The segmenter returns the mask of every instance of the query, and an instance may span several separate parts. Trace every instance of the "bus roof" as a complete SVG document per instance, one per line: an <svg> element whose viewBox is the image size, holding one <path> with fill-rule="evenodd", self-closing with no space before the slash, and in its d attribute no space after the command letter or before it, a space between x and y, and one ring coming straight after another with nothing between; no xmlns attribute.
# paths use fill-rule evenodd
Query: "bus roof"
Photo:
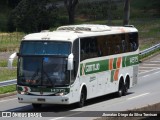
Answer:
<svg viewBox="0 0 160 120"><path fill-rule="evenodd" d="M56 29L58 30L52 32L48 32L48 31L38 33L34 33L27 35L22 39L25 40L35 40L33 41L40 40L48 40L65 41L69 41L71 42L78 38L84 37L99 36L115 34L127 33L132 32L138 32L136 28L135 27L130 25L128 26L112 26L92 24L83 24L81 25L74 25L62 26Z"/></svg>

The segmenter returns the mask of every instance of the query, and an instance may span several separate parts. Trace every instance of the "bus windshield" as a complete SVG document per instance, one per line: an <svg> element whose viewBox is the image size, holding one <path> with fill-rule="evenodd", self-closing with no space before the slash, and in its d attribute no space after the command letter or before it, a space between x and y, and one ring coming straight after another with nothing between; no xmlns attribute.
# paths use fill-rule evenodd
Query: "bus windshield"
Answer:
<svg viewBox="0 0 160 120"><path fill-rule="evenodd" d="M20 50L20 53L18 63L18 83L19 85L36 86L53 86L51 87L58 86L65 86L70 84L69 76L69 72L67 69L67 58L70 53L71 45L69 42L32 42L28 41L30 42L22 42Z"/></svg>
<svg viewBox="0 0 160 120"><path fill-rule="evenodd" d="M27 55L63 55L68 56L70 54L71 44L72 43L67 42L47 41L23 41L21 44L20 54Z"/></svg>
<svg viewBox="0 0 160 120"><path fill-rule="evenodd" d="M56 57L42 57L28 56L23 57L25 56L19 58L19 66L18 83L19 85L23 85L38 86L53 86L51 87L58 86L62 86L69 85L69 71L67 71L67 62L66 58Z"/></svg>

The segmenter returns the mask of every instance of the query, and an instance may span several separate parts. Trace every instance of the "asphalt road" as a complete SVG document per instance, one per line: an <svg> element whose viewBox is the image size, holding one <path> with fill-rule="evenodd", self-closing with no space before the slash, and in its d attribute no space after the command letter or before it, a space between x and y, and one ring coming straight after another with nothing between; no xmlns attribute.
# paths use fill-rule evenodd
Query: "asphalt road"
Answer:
<svg viewBox="0 0 160 120"><path fill-rule="evenodd" d="M53 117L48 117L38 118L44 120L44 119L51 120L64 120L76 119L74 118L81 120L89 120L94 118L92 117L101 117L102 112L97 112L100 111L105 111L103 112L112 111L122 111L129 110L142 107L148 105L149 105L160 102L160 71L159 67L157 67L150 65L146 71L140 71L138 83L136 86L130 89L127 95L120 98L116 98L114 94L104 96L100 97L87 101L87 103L85 107L81 108L76 108L74 104L69 106L53 105L47 105L43 106L40 110L35 111L30 104L21 104L17 102L17 100L16 96L12 96L5 98L1 98L0 101L0 111L13 112L19 111L20 112L46 112L41 114L46 115L50 115ZM147 61L145 61L145 64L140 64L140 70L146 66L146 63L154 63L158 64L155 66L158 66L160 61L160 55L159 55ZM7 119L15 119L17 120L22 118L8 118ZM5 120L6 118L1 118L0 119ZM85 117L85 116L89 116L90 117ZM30 118L31 119L36 119L34 118ZM28 119L28 118L24 118L24 119Z"/></svg>
<svg viewBox="0 0 160 120"><path fill-rule="evenodd" d="M157 55L152 57L150 57L150 58L146 60L141 63L140 62L139 69L139 73L144 73L148 71L152 71L151 70L153 71L157 69L160 69L160 54Z"/></svg>

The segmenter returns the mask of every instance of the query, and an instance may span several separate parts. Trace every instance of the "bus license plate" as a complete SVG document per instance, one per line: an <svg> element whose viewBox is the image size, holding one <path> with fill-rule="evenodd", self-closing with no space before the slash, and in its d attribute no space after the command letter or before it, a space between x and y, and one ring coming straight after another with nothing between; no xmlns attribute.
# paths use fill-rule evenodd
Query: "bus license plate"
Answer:
<svg viewBox="0 0 160 120"><path fill-rule="evenodd" d="M38 98L37 101L44 102L45 102L45 99L43 98Z"/></svg>

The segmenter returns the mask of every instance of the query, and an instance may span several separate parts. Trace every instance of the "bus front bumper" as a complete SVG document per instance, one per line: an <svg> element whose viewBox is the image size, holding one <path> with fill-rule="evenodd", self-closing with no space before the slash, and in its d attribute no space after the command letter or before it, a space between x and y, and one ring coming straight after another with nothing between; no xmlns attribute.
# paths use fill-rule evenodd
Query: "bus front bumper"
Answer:
<svg viewBox="0 0 160 120"><path fill-rule="evenodd" d="M66 95L62 96L41 96L27 95L17 94L19 104L20 103L31 103L46 104L70 104L69 99L70 98Z"/></svg>

